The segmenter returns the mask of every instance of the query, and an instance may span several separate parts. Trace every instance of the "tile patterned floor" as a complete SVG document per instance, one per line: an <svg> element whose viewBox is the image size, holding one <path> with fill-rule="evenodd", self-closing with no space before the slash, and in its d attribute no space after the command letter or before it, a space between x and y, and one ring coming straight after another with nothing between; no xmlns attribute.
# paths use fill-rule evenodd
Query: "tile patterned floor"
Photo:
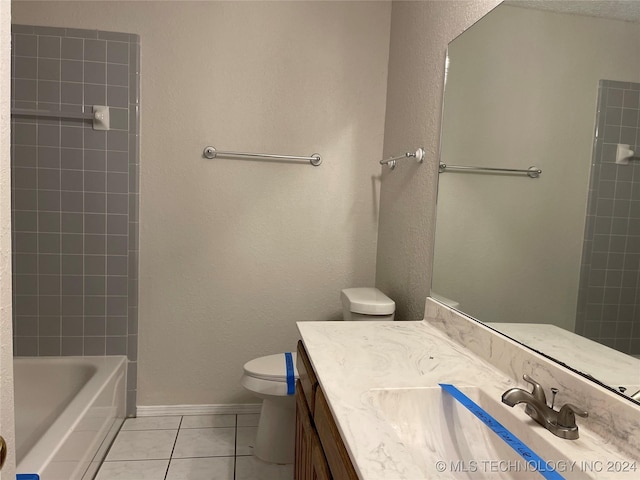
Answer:
<svg viewBox="0 0 640 480"><path fill-rule="evenodd" d="M274 465L263 462L253 456L253 447L259 415L253 414L144 417L127 419L111 447L97 475L95 480L293 480L293 465Z"/></svg>

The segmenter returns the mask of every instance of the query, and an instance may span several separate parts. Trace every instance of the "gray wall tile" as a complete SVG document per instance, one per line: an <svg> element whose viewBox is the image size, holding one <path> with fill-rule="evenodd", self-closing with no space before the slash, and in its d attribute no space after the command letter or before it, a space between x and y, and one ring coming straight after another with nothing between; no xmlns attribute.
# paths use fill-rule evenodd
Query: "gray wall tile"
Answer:
<svg viewBox="0 0 640 480"><path fill-rule="evenodd" d="M127 352L127 336L106 336L106 355L125 355Z"/></svg>
<svg viewBox="0 0 640 480"><path fill-rule="evenodd" d="M79 336L84 336L84 322L82 317L77 317L70 316L66 317L62 317L62 337Z"/></svg>
<svg viewBox="0 0 640 480"><path fill-rule="evenodd" d="M91 213L106 213L106 195L103 193L84 193L84 211Z"/></svg>
<svg viewBox="0 0 640 480"><path fill-rule="evenodd" d="M118 107L122 107L126 108L129 104L128 91L127 87L112 86L108 85L107 88L107 101L110 106Z"/></svg>
<svg viewBox="0 0 640 480"><path fill-rule="evenodd" d="M84 321L84 336L99 336L104 337L106 334L106 319L103 317L85 316ZM104 305L104 297L102 297L102 301Z"/></svg>
<svg viewBox="0 0 640 480"><path fill-rule="evenodd" d="M111 257L106 257L103 255L93 255L89 254L84 256L84 271L85 275L105 275L107 268L107 264L111 259Z"/></svg>
<svg viewBox="0 0 640 480"><path fill-rule="evenodd" d="M61 38L56 36L38 36L38 57L43 58L60 58L61 54Z"/></svg>
<svg viewBox="0 0 640 480"><path fill-rule="evenodd" d="M106 291L106 277L102 275L86 275L84 278L84 293L87 295L105 295Z"/></svg>
<svg viewBox="0 0 640 480"><path fill-rule="evenodd" d="M63 37L61 41L61 58L66 59L82 61L83 59L83 39Z"/></svg>
<svg viewBox="0 0 640 480"><path fill-rule="evenodd" d="M107 64L107 84L113 86L122 86L126 87L129 83L129 74L128 65L111 64Z"/></svg>
<svg viewBox="0 0 640 480"><path fill-rule="evenodd" d="M107 44L107 62L111 63L115 63L128 65L129 61L129 42L123 42L109 41Z"/></svg>
<svg viewBox="0 0 640 480"><path fill-rule="evenodd" d="M37 147L37 151L38 159L37 157L38 167L43 168L60 168L61 164L61 150L57 148L38 145Z"/></svg>
<svg viewBox="0 0 640 480"><path fill-rule="evenodd" d="M104 85L84 84L84 100L86 105L106 105L106 88ZM103 146L99 148L104 148Z"/></svg>
<svg viewBox="0 0 640 480"><path fill-rule="evenodd" d="M60 65L60 60L56 59L46 59L40 58L38 60L37 69L38 67L37 77L39 81L46 80L56 81L60 81L61 70Z"/></svg>
<svg viewBox="0 0 640 480"><path fill-rule="evenodd" d="M96 171L100 171L104 172L107 168L107 155L105 150L95 150L85 149L84 154L84 160L85 170Z"/></svg>
<svg viewBox="0 0 640 480"><path fill-rule="evenodd" d="M38 49L37 36L33 35L27 35L17 34L13 36L13 54L16 56L23 56L38 57Z"/></svg>
<svg viewBox="0 0 640 480"><path fill-rule="evenodd" d="M38 316L19 316L17 323L16 321L17 326L15 334L18 336L29 336L36 337L38 333Z"/></svg>
<svg viewBox="0 0 640 480"><path fill-rule="evenodd" d="M82 61L69 60L61 60L61 80L71 82L82 82L84 77L84 70Z"/></svg>
<svg viewBox="0 0 640 480"><path fill-rule="evenodd" d="M84 296L80 295L62 295L62 313L63 317L68 317L72 315L76 315L81 316L84 312Z"/></svg>
<svg viewBox="0 0 640 480"><path fill-rule="evenodd" d="M640 99L640 85L627 82L601 81L599 91L596 125L606 127L597 130L601 135L596 137L590 187L589 209L595 211L597 216L588 216L585 232L577 323L577 332L627 353L640 353L632 350L629 331L637 321L637 292L640 287L640 236L640 214L640 169L635 165L623 166L615 164L616 143L620 142L632 144L636 149L639 137L638 124L638 103Z"/></svg>
<svg viewBox="0 0 640 480"><path fill-rule="evenodd" d="M62 273L65 275L82 275L82 261L83 263L82 255L72 254L74 255L64 254L62 256Z"/></svg>
<svg viewBox="0 0 640 480"><path fill-rule="evenodd" d="M89 355L126 354L133 363L137 358L137 250L138 184L138 165L139 132L139 37L135 35L87 30L12 25L13 38L12 107L76 112L89 111L92 105L110 105L114 130L107 132L94 131L88 123L76 120L17 117L12 120L12 209L13 231L15 353L19 355ZM128 414L135 413L136 379L134 374L128 382ZM631 116L626 112L624 121L631 122Z"/></svg>
<svg viewBox="0 0 640 480"><path fill-rule="evenodd" d="M84 339L84 355L95 356L102 356L106 355L106 337L86 337L85 335Z"/></svg>
<svg viewBox="0 0 640 480"><path fill-rule="evenodd" d="M37 101L38 97L37 82L36 80L24 79L15 79L13 83L13 99L17 100L28 101Z"/></svg>
<svg viewBox="0 0 640 480"><path fill-rule="evenodd" d="M66 356L79 356L83 355L84 347L83 337L77 337L63 336L61 340L61 355Z"/></svg>
<svg viewBox="0 0 640 480"><path fill-rule="evenodd" d="M103 85L106 84L107 74L107 69L105 63L93 62L89 62L85 61L83 65L84 65L84 82L94 84L99 84Z"/></svg>
<svg viewBox="0 0 640 480"><path fill-rule="evenodd" d="M83 87L81 83L67 82L66 81L61 84L60 101L65 104L72 104L83 105Z"/></svg>
<svg viewBox="0 0 640 480"><path fill-rule="evenodd" d="M72 273L81 273L76 275L72 275L71 272L63 272L62 281L62 295L67 296L80 296L84 294L84 279L82 275L81 276L82 271L81 267ZM63 300L63 309L65 305L65 300ZM73 303L75 301L67 300Z"/></svg>
<svg viewBox="0 0 640 480"><path fill-rule="evenodd" d="M13 64L14 78L19 79L38 79L38 63L37 58L33 57L16 57Z"/></svg>
<svg viewBox="0 0 640 480"><path fill-rule="evenodd" d="M84 42L84 61L106 62L107 42L103 40L97 40L89 39Z"/></svg>

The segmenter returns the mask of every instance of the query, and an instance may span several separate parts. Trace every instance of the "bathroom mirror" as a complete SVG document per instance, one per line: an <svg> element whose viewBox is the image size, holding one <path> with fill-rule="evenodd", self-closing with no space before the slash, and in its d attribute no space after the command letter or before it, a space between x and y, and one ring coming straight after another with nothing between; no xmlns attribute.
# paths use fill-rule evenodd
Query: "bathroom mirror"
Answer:
<svg viewBox="0 0 640 480"><path fill-rule="evenodd" d="M526 345L598 381L627 396L640 389L640 277L640 159L615 160L619 149L640 151L640 2L519 1L502 3L449 45L442 132L432 296ZM458 171L455 166L524 170L520 172L475 169ZM531 166L542 171L539 176L528 174Z"/></svg>

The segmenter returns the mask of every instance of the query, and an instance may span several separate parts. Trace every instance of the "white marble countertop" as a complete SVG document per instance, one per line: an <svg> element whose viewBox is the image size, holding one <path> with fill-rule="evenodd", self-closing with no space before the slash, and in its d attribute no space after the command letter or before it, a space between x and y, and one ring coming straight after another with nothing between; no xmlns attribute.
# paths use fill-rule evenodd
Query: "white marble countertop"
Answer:
<svg viewBox="0 0 640 480"><path fill-rule="evenodd" d="M420 387L437 387L439 383L450 383L458 387L473 386L480 387L492 397L499 400L502 392L517 385L498 369L451 340L442 332L426 321L410 322L297 322L301 336L353 463L362 480L437 479L471 478L450 472L437 472L436 462L442 460L435 453L426 451L419 458L397 439L391 427L372 405L370 391L377 388ZM589 461L627 458L611 445L581 427L581 438L572 442L557 438L533 422L531 427L541 429L555 447L573 459ZM615 477L605 472L582 474L576 476L566 474L565 478L588 478L607 479ZM515 478L510 474L497 473L472 478ZM524 422L532 422L521 406L516 406ZM615 479L638 478L639 472L629 476L616 474ZM600 446L595 450L591 447L595 444ZM518 386L525 387L522 381Z"/></svg>
<svg viewBox="0 0 640 480"><path fill-rule="evenodd" d="M627 395L632 394L640 388L640 359L631 356L551 324L507 323L487 323L487 325L520 342L531 348L542 352L610 386L615 389L621 386L628 388Z"/></svg>

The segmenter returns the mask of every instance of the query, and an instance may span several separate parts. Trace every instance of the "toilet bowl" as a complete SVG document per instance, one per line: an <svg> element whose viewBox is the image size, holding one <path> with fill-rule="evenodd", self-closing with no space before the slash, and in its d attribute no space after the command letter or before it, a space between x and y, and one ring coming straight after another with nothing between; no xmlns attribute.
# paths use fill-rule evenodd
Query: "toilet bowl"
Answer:
<svg viewBox="0 0 640 480"><path fill-rule="evenodd" d="M295 447L295 382L298 377L295 351L256 358L244 364L244 373L240 382L245 389L263 400L255 443L254 453L257 458L270 463L283 464L293 463ZM343 309L343 320L349 321L364 320L394 320L395 303L377 288L349 288L341 291L341 298Z"/></svg>
<svg viewBox="0 0 640 480"><path fill-rule="evenodd" d="M295 425L295 382L298 377L295 352L287 352L257 358L248 362L244 366L244 373L240 382L243 387L253 394L262 399L262 405L255 443L254 452L255 456L262 460L270 463L283 464L293 463L294 459Z"/></svg>

